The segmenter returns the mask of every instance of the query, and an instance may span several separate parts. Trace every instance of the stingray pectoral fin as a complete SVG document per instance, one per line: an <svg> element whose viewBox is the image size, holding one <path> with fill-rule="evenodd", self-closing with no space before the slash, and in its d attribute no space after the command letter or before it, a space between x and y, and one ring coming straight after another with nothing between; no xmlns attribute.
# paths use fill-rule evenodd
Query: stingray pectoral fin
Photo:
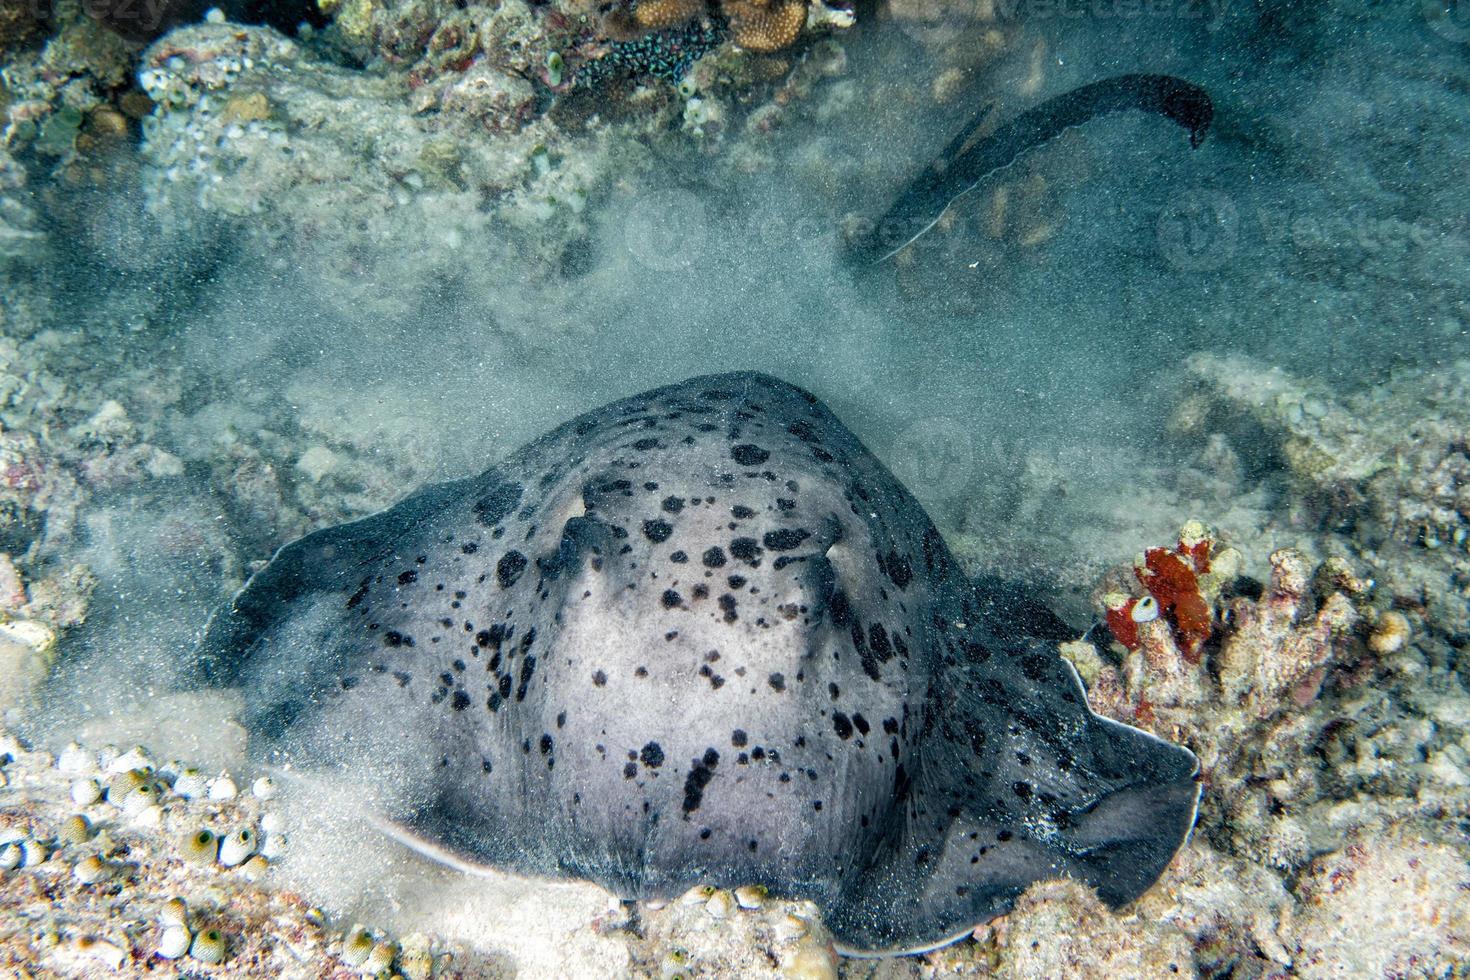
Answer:
<svg viewBox="0 0 1470 980"><path fill-rule="evenodd" d="M1074 876L1093 886L1104 901L1116 907L1136 899L1156 881L1192 830L1200 794L1200 784L1191 776L1169 782L1143 783L1117 790L1098 801L1090 811L1071 816L1071 825L1060 840L1074 863Z"/></svg>
<svg viewBox="0 0 1470 980"><path fill-rule="evenodd" d="M210 620L180 682L188 685L228 686L236 684L258 638L274 624L298 612L303 600L343 590L349 596L366 568L393 551L399 539L458 498L486 483L486 475L472 479L440 484L413 495L392 508L350 523L328 527L308 534L280 548L265 567L255 574L224 608L220 609Z"/></svg>
<svg viewBox="0 0 1470 980"><path fill-rule="evenodd" d="M846 949L890 953L919 951L941 945L1010 908L1026 888L1039 881L1067 876L1093 886L1103 900L1115 906L1131 901L1153 884L1188 837L1199 797L1198 760L1186 749L1090 712L1076 671L1042 640L972 648L970 663L960 663L925 708L941 737L931 740L906 791L907 824L892 848L866 871L862 882L828 922Z"/></svg>

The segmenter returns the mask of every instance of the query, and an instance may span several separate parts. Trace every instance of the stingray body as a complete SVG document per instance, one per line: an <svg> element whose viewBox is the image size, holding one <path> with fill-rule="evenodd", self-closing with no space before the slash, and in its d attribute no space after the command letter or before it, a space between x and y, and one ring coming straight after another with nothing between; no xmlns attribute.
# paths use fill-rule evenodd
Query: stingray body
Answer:
<svg viewBox="0 0 1470 980"><path fill-rule="evenodd" d="M1057 653L1046 618L967 582L920 504L815 396L766 375L706 376L616 402L564 424L477 477L425 489L375 517L317 532L283 549L211 624L196 661L201 679L244 688L253 746L271 758L301 766L358 767L397 789L379 801L388 816L461 857L514 870L595 880L624 897L668 897L696 884L759 884L816 901L847 951L889 952L933 948L1007 908L1030 882L1064 874L1087 881L1113 904L1130 901L1153 882L1189 832L1197 802L1196 761L1188 751L1091 714L1076 675Z"/></svg>

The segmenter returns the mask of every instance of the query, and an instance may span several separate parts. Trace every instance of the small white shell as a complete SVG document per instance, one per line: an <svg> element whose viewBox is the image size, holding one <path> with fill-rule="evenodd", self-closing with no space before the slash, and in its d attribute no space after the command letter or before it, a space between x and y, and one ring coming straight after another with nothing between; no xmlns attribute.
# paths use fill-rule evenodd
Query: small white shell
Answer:
<svg viewBox="0 0 1470 980"><path fill-rule="evenodd" d="M242 828L221 839L218 854L218 862L225 867L234 867L243 863L255 853L258 844L256 834L249 828Z"/></svg>
<svg viewBox="0 0 1470 980"><path fill-rule="evenodd" d="M172 926L187 929L187 907L185 901L180 897L174 897L164 904L158 916L159 922L166 927Z"/></svg>
<svg viewBox="0 0 1470 980"><path fill-rule="evenodd" d="M744 885L734 889L734 897L742 909L759 909L763 907L768 894L768 889L761 885Z"/></svg>
<svg viewBox="0 0 1470 980"><path fill-rule="evenodd" d="M0 848L0 868L7 871L19 868L24 860L24 853L19 843L9 843Z"/></svg>
<svg viewBox="0 0 1470 980"><path fill-rule="evenodd" d="M208 798L213 801L224 801L234 799L238 794L238 787L232 778L227 775L222 775L208 781Z"/></svg>
<svg viewBox="0 0 1470 980"><path fill-rule="evenodd" d="M171 960L180 958L188 951L192 942L192 937L187 928L180 925L171 925L164 928L155 951L157 956Z"/></svg>
<svg viewBox="0 0 1470 980"><path fill-rule="evenodd" d="M102 795L101 787L95 779L90 778L76 779L71 785L70 790L71 799L79 806L89 806L99 801Z"/></svg>
<svg viewBox="0 0 1470 980"><path fill-rule="evenodd" d="M716 918L726 918L735 912L737 905L735 898L729 891L721 889L714 892L706 903L705 907L707 912Z"/></svg>
<svg viewBox="0 0 1470 980"><path fill-rule="evenodd" d="M62 822L57 834L58 840L66 844L74 845L84 843L91 839L93 833L91 824L83 814L74 814Z"/></svg>
<svg viewBox="0 0 1470 980"><path fill-rule="evenodd" d="M205 963L216 964L224 960L226 953L226 944L223 934L216 929L207 929L194 936L189 951L192 957Z"/></svg>
<svg viewBox="0 0 1470 980"><path fill-rule="evenodd" d="M1129 616L1135 623L1149 622L1157 619L1159 615L1159 607L1153 596L1145 596L1134 603Z"/></svg>
<svg viewBox="0 0 1470 980"><path fill-rule="evenodd" d="M361 973L367 976L375 976L386 971L391 967L396 951L394 944L386 941L381 941L376 943L364 961L358 968Z"/></svg>
<svg viewBox="0 0 1470 980"><path fill-rule="evenodd" d="M33 867L43 863L49 858L49 852L46 846L33 838L25 840L20 846L23 858L23 866L28 867Z"/></svg>
<svg viewBox="0 0 1470 980"><path fill-rule="evenodd" d="M252 782L252 792L255 797L264 800L272 799L276 794L276 788L272 779L268 776L261 776Z"/></svg>
<svg viewBox="0 0 1470 980"><path fill-rule="evenodd" d="M129 791L116 803L125 814L135 816L147 808L156 805L162 797L157 785L151 781L147 781ZM109 800L114 796L110 792Z"/></svg>
<svg viewBox="0 0 1470 980"><path fill-rule="evenodd" d="M135 746L126 752L116 757L109 762L105 771L110 774L118 774L137 769L148 771L153 768L153 761L145 749L141 746Z"/></svg>
<svg viewBox="0 0 1470 980"><path fill-rule="evenodd" d="M219 839L213 832L206 827L198 827L183 838L180 844L180 850L185 860L201 863L212 862L216 859L219 847Z"/></svg>
<svg viewBox="0 0 1470 980"><path fill-rule="evenodd" d="M272 860L280 858L285 853L288 842L287 836L279 831L265 836L259 851L260 855Z"/></svg>
<svg viewBox="0 0 1470 980"><path fill-rule="evenodd" d="M61 752L56 765L58 770L65 773L84 773L95 769L97 765L97 756L73 741L65 747Z"/></svg>
<svg viewBox="0 0 1470 980"><path fill-rule="evenodd" d="M685 905L694 905L705 904L713 897L717 890L713 885L700 885L692 888L679 897L679 903Z"/></svg>
<svg viewBox="0 0 1470 980"><path fill-rule="evenodd" d="M208 785L206 780L195 768L185 768L180 771L176 777L173 786L174 792L182 797L190 799L202 797L208 792Z"/></svg>
<svg viewBox="0 0 1470 980"><path fill-rule="evenodd" d="M88 857L77 863L73 869L73 876L82 884L90 885L104 880L111 876L112 868L98 856L94 855Z"/></svg>
<svg viewBox="0 0 1470 980"><path fill-rule="evenodd" d="M364 963L374 948L374 941L370 933L360 925L356 925L344 936L341 959L350 966L358 966Z"/></svg>

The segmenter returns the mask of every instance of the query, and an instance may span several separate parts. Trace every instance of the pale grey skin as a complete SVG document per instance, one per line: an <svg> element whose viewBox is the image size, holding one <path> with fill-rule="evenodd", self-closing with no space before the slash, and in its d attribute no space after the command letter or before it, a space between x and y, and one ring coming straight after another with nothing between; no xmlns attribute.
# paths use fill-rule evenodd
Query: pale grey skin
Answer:
<svg viewBox="0 0 1470 980"><path fill-rule="evenodd" d="M1064 874L1087 881L1114 905L1133 899L1153 882L1189 833L1199 793L1192 753L1089 712L1081 685L1050 640L1028 635L1025 615L995 602L965 579L921 505L813 395L766 375L742 373L692 379L614 403L566 423L475 478L427 488L377 516L317 532L283 549L212 623L197 659L202 680L244 688L253 743L266 757L300 766L363 766L404 790L386 797L387 816L467 859L531 873L589 878L628 898L667 898L695 884L766 884L776 893L814 899L846 951L895 952L932 948L1007 910L1031 881Z"/></svg>

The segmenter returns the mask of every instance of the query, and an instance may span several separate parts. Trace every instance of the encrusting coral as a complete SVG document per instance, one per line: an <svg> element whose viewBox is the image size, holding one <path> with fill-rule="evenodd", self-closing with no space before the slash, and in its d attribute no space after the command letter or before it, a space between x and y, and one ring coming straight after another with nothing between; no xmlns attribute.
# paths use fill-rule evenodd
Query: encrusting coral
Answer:
<svg viewBox="0 0 1470 980"><path fill-rule="evenodd" d="M808 0L726 0L723 9L730 22L733 39L740 47L756 52L773 52L788 47L796 40L807 20Z"/></svg>
<svg viewBox="0 0 1470 980"><path fill-rule="evenodd" d="M609 38L618 41L630 41L648 33L681 26L705 15L717 15L727 22L730 37L738 46L752 52L769 53L782 50L794 43L808 23L810 0L722 0L715 9L708 6L705 0L639 0L629 8L615 8L602 18L602 29ZM825 18L844 27L848 20Z"/></svg>
<svg viewBox="0 0 1470 980"><path fill-rule="evenodd" d="M631 8L615 8L607 13L602 20L602 30L609 38L619 41L631 40L651 31L660 30L684 24L705 12L704 0L642 0Z"/></svg>

